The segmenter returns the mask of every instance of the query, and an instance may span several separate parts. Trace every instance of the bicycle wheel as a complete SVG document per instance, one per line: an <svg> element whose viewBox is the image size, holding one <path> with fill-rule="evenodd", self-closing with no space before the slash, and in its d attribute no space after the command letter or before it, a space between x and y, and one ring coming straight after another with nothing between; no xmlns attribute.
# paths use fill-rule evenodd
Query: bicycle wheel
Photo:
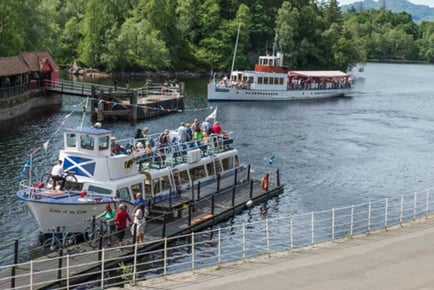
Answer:
<svg viewBox="0 0 434 290"><path fill-rule="evenodd" d="M65 248L76 244L76 236L72 233L66 233L64 237L64 239L63 244Z"/></svg>
<svg viewBox="0 0 434 290"><path fill-rule="evenodd" d="M86 228L83 233L83 237L84 241L89 241L92 237L92 229L90 226Z"/></svg>
<svg viewBox="0 0 434 290"><path fill-rule="evenodd" d="M52 237L45 240L42 246L42 250L44 254L47 254L51 252L56 251L59 249L60 245L59 241L58 241L57 237Z"/></svg>
<svg viewBox="0 0 434 290"><path fill-rule="evenodd" d="M77 179L74 175L69 174L65 177L65 181L64 189L67 190L71 190L75 189L77 184L78 184L78 180Z"/></svg>
<svg viewBox="0 0 434 290"><path fill-rule="evenodd" d="M98 247L99 245L100 239L102 238L102 234L100 230L98 229L96 229L92 235L90 242L90 246L94 248Z"/></svg>
<svg viewBox="0 0 434 290"><path fill-rule="evenodd" d="M54 182L51 176L51 174L47 173L45 174L41 177L41 182L43 182L46 188L51 189L53 189L53 184Z"/></svg>

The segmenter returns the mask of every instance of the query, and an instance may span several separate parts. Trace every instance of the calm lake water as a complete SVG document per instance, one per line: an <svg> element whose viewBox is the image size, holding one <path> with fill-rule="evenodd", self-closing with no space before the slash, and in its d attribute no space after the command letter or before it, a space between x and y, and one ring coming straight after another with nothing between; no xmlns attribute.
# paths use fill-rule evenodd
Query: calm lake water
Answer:
<svg viewBox="0 0 434 290"><path fill-rule="evenodd" d="M133 136L136 128L149 127L152 132L159 132L166 128L177 128L180 121L191 121L195 118L203 119L212 112L213 106L218 105L217 118L226 130L234 131L236 143L244 163L251 164L254 177L260 178L264 173L280 169L281 181L286 184L285 192L277 200L270 202L269 217L274 217L336 208L409 193L434 187L431 179L434 174L433 134L434 122L434 65L375 64L370 62L358 76L354 90L349 97L315 101L262 103L254 102L232 103L208 103L206 97L206 79L186 80L185 112L135 124L123 123L103 124L107 128L112 129L118 138ZM50 139L50 145L46 152L41 149L34 157L33 173L37 179L52 167L62 144L62 122L67 127L76 127L83 123L90 126L90 114L83 116L79 109L66 119L69 113L81 106L82 99L74 97L64 97L64 104L61 112L32 121L10 129L9 134L0 136L0 183L0 240L3 245L20 238L21 247L29 247L37 242L38 230L30 212L24 204L16 200L15 193L18 187L18 177L26 160L33 149L41 148L43 143ZM256 209L235 218L230 222L245 222L256 218ZM275 162L270 166L267 161L271 154L275 155ZM5 251L0 251L0 266L5 259ZM142 81L135 81L134 86L140 86Z"/></svg>

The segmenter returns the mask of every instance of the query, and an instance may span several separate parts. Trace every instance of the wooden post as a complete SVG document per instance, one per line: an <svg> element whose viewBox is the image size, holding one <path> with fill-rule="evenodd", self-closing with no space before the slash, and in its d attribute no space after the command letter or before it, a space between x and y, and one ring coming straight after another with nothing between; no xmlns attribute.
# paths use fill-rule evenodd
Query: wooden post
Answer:
<svg viewBox="0 0 434 290"><path fill-rule="evenodd" d="M250 170L251 166L249 163L247 170L247 180L250 180Z"/></svg>
<svg viewBox="0 0 434 290"><path fill-rule="evenodd" d="M137 90L134 90L131 102L132 118L133 121L137 121L137 109L138 111L137 102Z"/></svg>

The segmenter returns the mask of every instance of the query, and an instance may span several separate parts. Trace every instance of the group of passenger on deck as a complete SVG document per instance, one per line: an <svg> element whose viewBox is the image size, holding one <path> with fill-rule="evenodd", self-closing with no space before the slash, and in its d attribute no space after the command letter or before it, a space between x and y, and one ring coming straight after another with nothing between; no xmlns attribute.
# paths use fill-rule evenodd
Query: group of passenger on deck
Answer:
<svg viewBox="0 0 434 290"><path fill-rule="evenodd" d="M148 127L141 129L137 129L134 138L136 143L126 146L122 146L117 143L115 137L112 137L111 148L111 155L124 154L133 154L136 156L150 155L164 157L171 149L171 148L179 145L185 148L208 145L210 138L216 137L222 139L227 137L227 132L223 129L218 121L214 121L211 125L210 118L206 118L202 123L196 117L191 123L187 122L181 122L179 127L175 130L166 129L155 138L156 134L151 134L155 137L150 136L150 131Z"/></svg>

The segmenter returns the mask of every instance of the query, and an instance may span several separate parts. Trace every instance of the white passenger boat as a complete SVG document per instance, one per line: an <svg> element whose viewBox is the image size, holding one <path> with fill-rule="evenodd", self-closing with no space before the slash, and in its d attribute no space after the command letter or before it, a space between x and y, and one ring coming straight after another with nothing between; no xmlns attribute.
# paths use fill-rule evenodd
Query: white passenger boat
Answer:
<svg viewBox="0 0 434 290"><path fill-rule="evenodd" d="M194 142L178 144L173 144L164 148L158 148L154 145L152 153L139 153L128 150L138 141L134 138L115 141L122 150L113 155L110 142L113 133L107 129L93 128L83 128L81 129L67 129L64 133L64 148L60 150L58 158L63 161L64 171L70 173L63 190L52 188L49 181L45 178L37 182L21 181L19 190L16 194L18 199L24 201L31 211L39 226L41 233L47 235L57 228L63 229L69 233L82 233L90 224L86 220L103 212L105 204L112 203L114 209L119 201L133 207L136 192L141 192L145 198L145 203L157 203L189 191L188 196L191 196L191 186L205 185L229 178L233 180L236 173L240 181L246 176L246 167L240 165L238 152L233 146L233 139L229 136L211 136L201 142ZM149 142L156 144L154 137L150 136ZM174 130L172 137L177 134Z"/></svg>
<svg viewBox="0 0 434 290"><path fill-rule="evenodd" d="M259 63L255 67L253 71L249 70L241 71L231 69L231 73L229 77L225 76L221 79L216 79L215 73L208 84L207 96L209 101L266 101L297 100L316 99L343 96L347 94L352 88L352 80L350 75L341 71L303 71L297 70L289 71L283 64L283 52L274 53L275 49L273 49L273 55L259 56Z"/></svg>

